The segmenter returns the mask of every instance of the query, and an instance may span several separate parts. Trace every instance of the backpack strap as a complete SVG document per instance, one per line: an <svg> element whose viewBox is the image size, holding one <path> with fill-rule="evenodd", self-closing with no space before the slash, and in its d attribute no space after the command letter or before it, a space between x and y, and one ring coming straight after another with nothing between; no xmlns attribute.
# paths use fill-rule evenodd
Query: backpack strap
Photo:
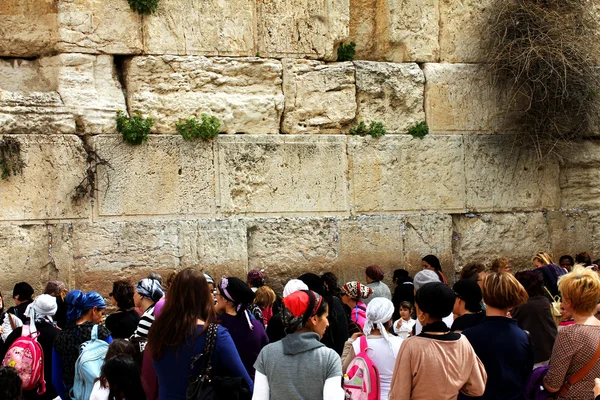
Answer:
<svg viewBox="0 0 600 400"><path fill-rule="evenodd" d="M591 360L578 371L570 377L568 378L567 382L564 383L559 392L559 396L563 396L570 388L573 385L578 382L586 376L591 370L595 366L596 362L600 359L600 343L597 349Z"/></svg>
<svg viewBox="0 0 600 400"><path fill-rule="evenodd" d="M359 337L360 343L360 351L366 353L368 346L367 339L365 335L363 335Z"/></svg>
<svg viewBox="0 0 600 400"><path fill-rule="evenodd" d="M45 368L44 359L44 355L43 351L39 354L41 354L41 358L42 360L40 366L41 364L41 374L39 382L39 387L37 391L37 392L40 396L46 392L46 386L44 370ZM40 347L41 349L41 344Z"/></svg>
<svg viewBox="0 0 600 400"><path fill-rule="evenodd" d="M91 340L97 340L98 338L98 326L99 325L95 324L92 329L91 334Z"/></svg>
<svg viewBox="0 0 600 400"><path fill-rule="evenodd" d="M30 329L29 325L25 324L22 326L22 330L21 337L26 337L30 336Z"/></svg>
<svg viewBox="0 0 600 400"><path fill-rule="evenodd" d="M16 328L16 326L13 318L11 314L12 313L7 313L10 323L12 331L13 330L17 329Z"/></svg>

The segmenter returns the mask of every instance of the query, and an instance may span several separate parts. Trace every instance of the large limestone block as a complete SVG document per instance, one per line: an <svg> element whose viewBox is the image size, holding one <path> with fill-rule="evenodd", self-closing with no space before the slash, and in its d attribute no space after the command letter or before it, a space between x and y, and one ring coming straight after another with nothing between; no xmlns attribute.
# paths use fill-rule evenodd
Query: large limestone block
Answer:
<svg viewBox="0 0 600 400"><path fill-rule="evenodd" d="M560 256L567 254L574 257L576 253L587 252L591 254L593 246L593 230L587 212L579 210L569 210L565 211L549 211L547 214L548 226L550 237L553 260L558 265Z"/></svg>
<svg viewBox="0 0 600 400"><path fill-rule="evenodd" d="M364 213L378 213L382 211L461 211L465 209L464 159L462 137L450 135L430 135L421 140L407 135L392 135L378 139L354 137L349 139L348 149L350 160L354 205L355 212Z"/></svg>
<svg viewBox="0 0 600 400"><path fill-rule="evenodd" d="M19 225L6 223L0 228L0 273L2 277L2 283L0 287L5 303L5 310L11 302L12 290L15 283L25 281L32 285L36 294L41 294L48 280L62 280L69 286L73 281L74 264L73 257L72 228L70 224L45 225L37 224L27 224Z"/></svg>
<svg viewBox="0 0 600 400"><path fill-rule="evenodd" d="M557 160L551 157L541 160L536 157L535 149L515 141L514 137L506 135L465 135L465 172L467 196L467 208L478 211L523 211L560 208L559 167Z"/></svg>
<svg viewBox="0 0 600 400"><path fill-rule="evenodd" d="M142 52L142 17L131 10L127 0L59 0L58 5L58 50L62 52L83 53L130 54L137 54Z"/></svg>
<svg viewBox="0 0 600 400"><path fill-rule="evenodd" d="M94 143L96 153L108 162L110 166L101 166L98 170L98 212L100 216L129 215L198 214L214 213L215 209L215 172L213 162L213 144L201 141L185 142L181 136L155 136L151 135L147 141L140 145L134 146L127 144L119 136L97 136Z"/></svg>
<svg viewBox="0 0 600 400"><path fill-rule="evenodd" d="M352 218L343 219L338 222L339 230L339 255L335 272L341 284L354 280L365 282L365 267L372 265L379 265L384 271L385 279L390 284L394 269L401 268L404 254L403 229L403 217L396 215L378 216L360 216Z"/></svg>
<svg viewBox="0 0 600 400"><path fill-rule="evenodd" d="M592 243L590 249L586 251L591 255L593 260L600 258L600 212L596 211L589 211L588 216L589 220L588 225L591 231L591 235Z"/></svg>
<svg viewBox="0 0 600 400"><path fill-rule="evenodd" d="M425 79L422 71L417 64L413 63L400 64L362 61L358 61L354 63L356 67L357 119L367 121L375 120L384 123L388 133L405 133L408 127L425 120L425 115L423 107L423 100Z"/></svg>
<svg viewBox="0 0 600 400"><path fill-rule="evenodd" d="M449 281L454 272L452 262L452 218L450 215L438 214L423 214L421 215L408 215L403 218L404 264L404 268L414 273L422 270L421 261L424 256L431 254L435 255L440 260L444 274Z"/></svg>
<svg viewBox="0 0 600 400"><path fill-rule="evenodd" d="M278 133L284 100L281 86L282 82L282 65L278 60L254 58L210 58L195 56L182 57L170 56L135 57L126 62L126 81L129 111L152 116L155 122L153 131L159 133L175 133L175 125L179 120L195 116L199 118L202 113L214 114L222 123L221 130L228 133L244 132L249 133Z"/></svg>
<svg viewBox="0 0 600 400"><path fill-rule="evenodd" d="M157 12L152 15L143 18L143 29L144 53L151 54L199 55L218 56L253 56L256 51L254 47L255 25L255 6L254 1L240 0L161 0Z"/></svg>
<svg viewBox="0 0 600 400"><path fill-rule="evenodd" d="M411 61L418 62L433 62L439 59L439 45L438 41L439 31L439 0L426 0L409 2L405 0L350 0L350 39L356 43L356 59L380 61L405 62Z"/></svg>
<svg viewBox="0 0 600 400"><path fill-rule="evenodd" d="M470 63L474 62L485 61L482 56L484 55L482 39L486 37L486 32L485 28L488 24L491 15L493 0L465 0L461 1L447 0L440 0L439 5L440 12L439 33L440 59L442 62L461 63Z"/></svg>
<svg viewBox="0 0 600 400"><path fill-rule="evenodd" d="M216 280L224 276L234 276L242 278L246 276L248 269L248 252L247 241L248 233L245 222L240 220L193 220L182 222L180 251L181 257L181 266L199 268L210 274Z"/></svg>
<svg viewBox="0 0 600 400"><path fill-rule="evenodd" d="M501 213L453 215L453 248L455 267L465 265L470 262L486 262L491 263L495 258L502 257L508 258L513 270L532 268L531 259L537 251L550 251L548 224L543 212L533 212L531 213Z"/></svg>
<svg viewBox="0 0 600 400"><path fill-rule="evenodd" d="M257 13L256 17L257 25L257 48L261 56L281 58L285 57L298 58L324 59L332 61L338 59L335 51L336 45L348 37L350 13L349 0L314 1L310 0L257 0Z"/></svg>
<svg viewBox="0 0 600 400"><path fill-rule="evenodd" d="M425 112L427 116L427 122L431 133L451 133L458 132L488 133L502 128L502 120L506 112L506 102L500 100L492 85L492 79L482 66L470 64L427 63L423 68L426 80L425 91Z"/></svg>
<svg viewBox="0 0 600 400"><path fill-rule="evenodd" d="M85 176L87 167L86 159L87 155L80 140L76 136L17 135L13 135L21 144L21 156L25 165L20 175L12 176L7 180L0 179L0 220L37 220L85 218L89 215L90 209L89 203L85 202L74 204L72 198L75 188Z"/></svg>
<svg viewBox="0 0 600 400"><path fill-rule="evenodd" d="M291 134L306 133L340 133L347 130L349 125L354 119L356 115L356 101L355 70L351 62L327 64L318 61L285 59L283 63L283 89L285 97L285 108L283 117L282 132Z"/></svg>
<svg viewBox="0 0 600 400"><path fill-rule="evenodd" d="M600 188L598 184L600 177L600 144L595 141L589 140L570 144L561 149L560 153L563 160L560 170L561 208L575 208L596 209L600 209Z"/></svg>
<svg viewBox="0 0 600 400"><path fill-rule="evenodd" d="M220 137L218 141L219 173L219 187L222 211L240 213L348 212L348 204L346 170L347 166L345 136L245 136L238 135L230 137Z"/></svg>
<svg viewBox="0 0 600 400"><path fill-rule="evenodd" d="M275 290L280 293L288 279L296 278L302 274L308 272L319 274L330 271L338 256L338 238L337 221L332 218L271 218L248 221L248 245L249 269L264 269L267 284Z"/></svg>
<svg viewBox="0 0 600 400"><path fill-rule="evenodd" d="M0 57L34 57L52 52L55 48L58 35L57 8L58 0L1 0L0 5Z"/></svg>

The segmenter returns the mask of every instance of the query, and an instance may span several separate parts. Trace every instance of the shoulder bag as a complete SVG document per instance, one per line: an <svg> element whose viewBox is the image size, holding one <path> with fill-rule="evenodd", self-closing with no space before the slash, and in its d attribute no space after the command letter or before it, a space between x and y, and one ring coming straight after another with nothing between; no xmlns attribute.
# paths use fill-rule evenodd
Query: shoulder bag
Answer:
<svg viewBox="0 0 600 400"><path fill-rule="evenodd" d="M591 370L595 365L600 358L600 343L597 349L591 360L578 371L570 377L568 379L562 386L559 392L559 396L564 396L571 386L578 382L586 376Z"/></svg>
<svg viewBox="0 0 600 400"><path fill-rule="evenodd" d="M240 377L233 377L213 376L212 367L212 358L217 339L218 324L212 323L207 330L204 349L202 353L192 358L192 362L190 368L192 372L197 361L201 360L202 363L198 375L194 375L190 376L185 400L250 400L252 396L248 385L244 378Z"/></svg>

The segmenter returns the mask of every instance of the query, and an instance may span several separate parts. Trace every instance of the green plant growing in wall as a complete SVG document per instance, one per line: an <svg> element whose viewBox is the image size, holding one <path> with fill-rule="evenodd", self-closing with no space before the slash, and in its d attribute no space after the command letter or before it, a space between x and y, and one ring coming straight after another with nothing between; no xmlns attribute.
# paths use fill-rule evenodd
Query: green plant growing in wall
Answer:
<svg viewBox="0 0 600 400"><path fill-rule="evenodd" d="M122 134L123 140L131 144L138 145L147 139L154 121L150 118L143 118L141 115L137 114L132 117L128 116L120 110L118 110L116 119L117 125L117 131Z"/></svg>
<svg viewBox="0 0 600 400"><path fill-rule="evenodd" d="M423 139L427 134L428 136L429 131L428 127L425 121L422 121L408 128L408 134L409 134L415 138Z"/></svg>
<svg viewBox="0 0 600 400"><path fill-rule="evenodd" d="M22 173L22 169L25 165L21 157L21 149L19 141L11 137L4 137L0 142L0 177L4 180L8 180L11 175L15 176Z"/></svg>
<svg viewBox="0 0 600 400"><path fill-rule="evenodd" d="M352 42L348 44L341 43L337 51L337 57L338 55L337 61L343 62L344 61L350 61L354 60L356 43Z"/></svg>
<svg viewBox="0 0 600 400"><path fill-rule="evenodd" d="M206 114L202 114L200 123L196 118L190 118L176 124L176 128L179 134L186 140L191 140L199 138L205 141L211 140L218 135L221 124L217 117Z"/></svg>
<svg viewBox="0 0 600 400"><path fill-rule="evenodd" d="M128 0L131 9L136 12L140 14L145 15L153 14L158 9L159 0Z"/></svg>
<svg viewBox="0 0 600 400"><path fill-rule="evenodd" d="M368 127L364 121L360 121L359 123L350 129L349 134L357 136L364 136L369 135L375 138L380 138L386 134L386 130L384 124L380 122L371 121Z"/></svg>
<svg viewBox="0 0 600 400"><path fill-rule="evenodd" d="M365 136L369 133L367 126L364 121L360 121L357 125L351 128L349 132L350 135Z"/></svg>

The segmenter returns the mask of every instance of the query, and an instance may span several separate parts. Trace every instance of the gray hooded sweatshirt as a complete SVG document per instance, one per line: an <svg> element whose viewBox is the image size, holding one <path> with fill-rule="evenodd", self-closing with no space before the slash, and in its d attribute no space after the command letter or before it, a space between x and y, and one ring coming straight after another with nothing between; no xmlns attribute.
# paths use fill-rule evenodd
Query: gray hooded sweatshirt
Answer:
<svg viewBox="0 0 600 400"><path fill-rule="evenodd" d="M323 389L326 379L342 376L341 361L339 355L333 350L324 346L319 340L319 335L311 332L289 334L280 341L267 345L262 349L254 366L256 370L266 376L269 384L271 400L308 400L321 399L323 395Z"/></svg>

